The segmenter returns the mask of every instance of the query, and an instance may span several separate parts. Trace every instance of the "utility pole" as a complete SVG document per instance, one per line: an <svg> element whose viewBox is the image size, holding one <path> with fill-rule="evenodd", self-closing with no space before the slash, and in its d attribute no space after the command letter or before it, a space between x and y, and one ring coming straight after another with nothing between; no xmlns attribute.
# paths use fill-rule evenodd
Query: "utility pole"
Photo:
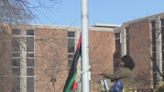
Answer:
<svg viewBox="0 0 164 92"><path fill-rule="evenodd" d="M89 35L88 28L88 0L82 0L82 13L81 11L82 15L81 16L82 20L81 24L82 36L82 92L88 92L90 91L89 78L89 37L88 33Z"/></svg>

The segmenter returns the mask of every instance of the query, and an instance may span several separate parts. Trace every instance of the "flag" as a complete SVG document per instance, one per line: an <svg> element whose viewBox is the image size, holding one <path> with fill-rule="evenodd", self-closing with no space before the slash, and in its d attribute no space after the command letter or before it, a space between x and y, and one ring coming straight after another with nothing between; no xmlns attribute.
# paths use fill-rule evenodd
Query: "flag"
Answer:
<svg viewBox="0 0 164 92"><path fill-rule="evenodd" d="M78 60L81 55L81 36L80 36L76 50L73 60L69 73L64 87L63 92L70 92L71 88L76 89L77 88L77 84L75 80L77 75L77 66Z"/></svg>

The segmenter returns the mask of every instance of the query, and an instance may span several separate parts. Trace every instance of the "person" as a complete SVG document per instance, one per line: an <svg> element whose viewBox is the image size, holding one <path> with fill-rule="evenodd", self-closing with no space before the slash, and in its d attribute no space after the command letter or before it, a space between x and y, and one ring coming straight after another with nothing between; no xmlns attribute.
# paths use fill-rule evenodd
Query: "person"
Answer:
<svg viewBox="0 0 164 92"><path fill-rule="evenodd" d="M119 67L114 74L107 74L103 73L99 74L104 76L103 77L110 79L115 82L114 83L114 84L111 88L109 92L122 92L124 86L125 87L133 87L134 83L133 79L132 70L134 69L135 65L133 60L131 56L127 55L126 55L122 57L119 64Z"/></svg>

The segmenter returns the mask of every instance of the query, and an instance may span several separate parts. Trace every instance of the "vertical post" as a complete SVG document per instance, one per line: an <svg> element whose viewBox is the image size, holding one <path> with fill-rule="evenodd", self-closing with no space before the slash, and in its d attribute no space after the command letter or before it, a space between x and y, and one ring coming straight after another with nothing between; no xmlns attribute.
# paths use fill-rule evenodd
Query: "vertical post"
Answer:
<svg viewBox="0 0 164 92"><path fill-rule="evenodd" d="M120 34L121 48L121 56L123 56L127 54L127 43L126 30L125 26L122 26L121 28L121 32L120 33L122 34Z"/></svg>
<svg viewBox="0 0 164 92"><path fill-rule="evenodd" d="M160 72L162 72L162 38L161 29L161 25L160 16L158 16L156 20L156 56L157 64L159 68ZM162 79L162 78L158 73L159 81L163 80Z"/></svg>
<svg viewBox="0 0 164 92"><path fill-rule="evenodd" d="M21 54L20 68L20 92L27 92L27 76L26 78L27 73L26 75L27 69L26 71L27 67L26 64L27 66L26 62L27 64L26 59L26 48L27 50L26 45L26 40L22 39L22 38L26 36L26 31L24 30L21 31L21 37L20 42L21 46L20 44Z"/></svg>
<svg viewBox="0 0 164 92"><path fill-rule="evenodd" d="M88 0L82 0L82 13L81 11L82 15L81 14L82 22L82 26L81 24L82 28L81 27L82 31L82 92L89 92L90 87L88 86L90 86L89 83L89 41L88 37L89 39L88 35L89 31L88 33Z"/></svg>

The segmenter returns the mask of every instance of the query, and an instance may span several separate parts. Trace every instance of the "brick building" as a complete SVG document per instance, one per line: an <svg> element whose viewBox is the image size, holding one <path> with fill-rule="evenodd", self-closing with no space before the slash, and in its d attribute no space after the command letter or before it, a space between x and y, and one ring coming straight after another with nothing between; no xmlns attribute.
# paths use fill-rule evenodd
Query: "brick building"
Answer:
<svg viewBox="0 0 164 92"><path fill-rule="evenodd" d="M5 27L5 29L0 31L0 66L0 91L5 92L55 92L62 92L63 88L69 69L75 50L76 45L80 34L80 27L52 26L37 25L33 26L24 26L20 25L22 26ZM114 28L118 28L114 26L97 25L89 28L89 39L90 56L89 56L91 68L91 88L92 92L100 92L99 86L99 82L97 81L101 79L101 77L97 75L102 72L113 72L113 64L115 49L115 43Z"/></svg>
<svg viewBox="0 0 164 92"><path fill-rule="evenodd" d="M115 30L116 40L116 54L117 58L118 58L123 55L128 54L132 56L135 62L136 66L134 70L135 71L134 75L136 83L137 81L137 86L140 88L153 88L160 84L158 83L164 79L160 76L159 70L162 73L164 73L164 13L160 13L162 14L159 14L142 18L130 21L123 23L123 25ZM118 60L114 61L117 62L117 61Z"/></svg>
<svg viewBox="0 0 164 92"><path fill-rule="evenodd" d="M71 64L76 47L77 41L79 37L80 33L80 27L58 26L32 25L21 26L17 25L19 26L6 27L2 30L0 30L0 91L5 92L55 92L62 92L63 87ZM164 13L146 17L130 21L123 23L121 27L110 25L97 25L89 28L89 57L91 68L91 88L92 92L100 92L100 85L99 81L102 77L97 74L104 72L108 72L112 73L116 70L121 56L128 54L132 56L134 60L136 66L134 70L134 80L135 78L137 88L146 89L151 88L155 88L163 78L159 75L164 73Z"/></svg>

